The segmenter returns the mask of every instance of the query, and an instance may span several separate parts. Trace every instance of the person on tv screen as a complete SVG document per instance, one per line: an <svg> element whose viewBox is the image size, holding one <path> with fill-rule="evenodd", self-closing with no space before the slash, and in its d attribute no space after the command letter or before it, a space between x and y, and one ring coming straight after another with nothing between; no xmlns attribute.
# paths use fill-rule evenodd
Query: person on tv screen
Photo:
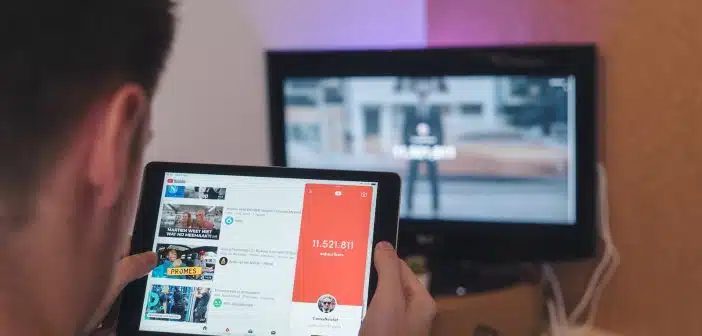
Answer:
<svg viewBox="0 0 702 336"><path fill-rule="evenodd" d="M188 11L179 11L173 0L23 0L6 2L0 13L0 39L3 43L0 54L0 150L7 159L0 167L0 256L23 256L4 260L3 267L12 270L12 276L0 277L0 335L60 335L113 334L116 327L114 301L127 284L147 274L157 266L158 256L153 252L128 255L145 149L152 136L152 105L176 29L175 12L187 16ZM378 272L377 288L361 327L360 336L391 335L428 335L435 312L435 302L388 242L376 245L373 263ZM41 272L51 276L37 276L37 260L44 260L49 254L53 262L41 264Z"/></svg>
<svg viewBox="0 0 702 336"><path fill-rule="evenodd" d="M432 210L434 215L438 214L440 205L439 200L439 179L438 164L429 153L438 146L444 145L444 132L440 107L435 105L431 105L428 98L438 82L430 78L411 78L409 82L409 89L417 95L417 104L406 110L403 137L405 146L410 150L409 166L407 177L407 187L406 202L408 210L411 215L413 208L413 201L416 181L418 180L420 164L424 164L431 189ZM413 158L413 149L426 149L430 151L421 151L422 155Z"/></svg>

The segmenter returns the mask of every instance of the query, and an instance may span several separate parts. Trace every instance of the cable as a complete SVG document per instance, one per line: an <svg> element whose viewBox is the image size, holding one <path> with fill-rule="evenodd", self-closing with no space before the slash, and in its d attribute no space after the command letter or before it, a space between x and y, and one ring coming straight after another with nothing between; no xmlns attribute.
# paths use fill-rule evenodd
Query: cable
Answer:
<svg viewBox="0 0 702 336"><path fill-rule="evenodd" d="M561 331L560 328L561 324L559 323L554 323L554 321L558 320L556 309L554 302L550 299L547 299L546 304L549 317L549 320L550 336L554 336L561 335Z"/></svg>
<svg viewBox="0 0 702 336"><path fill-rule="evenodd" d="M600 301L601 294L618 266L620 261L619 253L613 241L609 218L608 184L606 168L600 162L598 165L598 202L600 235L604 245L603 255L602 259L594 271L586 290L580 301L573 310L568 319L571 324L576 324L582 317L588 307L592 307L588 315L588 320L593 320L597 309L594 305Z"/></svg>
<svg viewBox="0 0 702 336"><path fill-rule="evenodd" d="M567 315L565 307L565 301L563 297L562 287L561 289L560 283L554 270L551 265L547 264L543 264L542 267L543 276L546 281L551 287L551 293L552 298L550 298L553 302L555 310L556 321L558 321L558 324L566 324L567 320Z"/></svg>
<svg viewBox="0 0 702 336"><path fill-rule="evenodd" d="M566 317L566 310L560 283L551 266L547 264L542 265L543 279L551 286L553 298L547 299L551 329L551 336L562 336L561 329L569 329L573 326L576 326L588 307L590 308L585 321L582 327L591 328L595 319L598 306L604 290L611 280L620 262L620 255L614 243L611 232L609 212L608 190L606 169L603 164L598 163L598 192L599 232L604 245L604 249L602 258L594 270L583 295L571 314Z"/></svg>
<svg viewBox="0 0 702 336"><path fill-rule="evenodd" d="M592 325L596 316L599 302L606 287L611 281L621 261L619 252L614 243L611 232L608 195L608 182L605 166L599 163L598 168L599 175L600 199L599 205L600 209L601 234L606 247L609 247L610 263L608 271L604 275L598 287L592 291L590 307L591 307L584 325ZM575 319L580 318L577 316L573 316Z"/></svg>

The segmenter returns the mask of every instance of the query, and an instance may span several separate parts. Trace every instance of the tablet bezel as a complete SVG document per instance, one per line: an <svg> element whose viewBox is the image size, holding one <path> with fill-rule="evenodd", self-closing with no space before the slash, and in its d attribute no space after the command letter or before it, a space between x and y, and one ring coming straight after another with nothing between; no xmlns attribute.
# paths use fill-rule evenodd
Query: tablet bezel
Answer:
<svg viewBox="0 0 702 336"><path fill-rule="evenodd" d="M140 198L132 240L131 253L152 252L163 189L165 173L182 173L220 175L306 179L338 181L376 182L377 186L373 240L374 245L381 241L387 241L396 246L397 242L401 178L393 173L349 171L268 167L162 162L150 162L144 169ZM178 333L140 331L139 326L142 320L142 311L146 290L147 276L127 285L122 294L118 320L118 334L154 336L175 335L185 335ZM371 266L367 304L371 300L377 284L377 272Z"/></svg>

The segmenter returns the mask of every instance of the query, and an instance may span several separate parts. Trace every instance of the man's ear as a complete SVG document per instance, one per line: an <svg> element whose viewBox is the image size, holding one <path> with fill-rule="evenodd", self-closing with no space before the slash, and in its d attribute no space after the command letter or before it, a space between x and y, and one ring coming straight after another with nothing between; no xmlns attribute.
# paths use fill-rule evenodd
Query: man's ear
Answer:
<svg viewBox="0 0 702 336"><path fill-rule="evenodd" d="M145 120L148 110L148 100L144 91L140 86L130 84L120 87L104 104L101 116L97 120L99 124L93 138L94 142L90 156L88 171L90 181L98 192L97 206L101 208L109 208L115 204L123 188L132 159L132 150L134 142L139 136L140 126Z"/></svg>

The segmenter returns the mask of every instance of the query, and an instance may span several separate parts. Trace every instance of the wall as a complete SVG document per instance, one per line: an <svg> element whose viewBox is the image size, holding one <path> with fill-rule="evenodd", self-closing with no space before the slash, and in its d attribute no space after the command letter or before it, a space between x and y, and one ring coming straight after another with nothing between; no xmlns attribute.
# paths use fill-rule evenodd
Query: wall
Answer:
<svg viewBox="0 0 702 336"><path fill-rule="evenodd" d="M611 217L615 239L621 251L623 262L613 282L607 289L599 311L598 325L628 335L702 335L702 321L698 316L702 308L702 249L699 238L702 233L702 212L698 208L701 199L697 190L702 181L702 138L699 134L702 123L702 87L699 79L702 72L702 23L695 15L702 12L702 3L696 0L680 0L665 2L654 0L620 1L612 0L565 1L551 0L428 0L428 40L430 45L592 41L600 46L606 71L602 71L604 90L602 105L602 156L609 170ZM584 276L592 265L566 265L559 270L571 303L581 292Z"/></svg>
<svg viewBox="0 0 702 336"><path fill-rule="evenodd" d="M264 58L264 49L316 48L340 48L424 46L426 42L425 5L424 0L391 0L378 2L374 0L342 1L310 0L281 1L277 0L239 0L235 1L182 1L179 10L179 27L172 56L155 101L154 110L154 139L147 153L147 160L160 160L250 164L269 164Z"/></svg>
<svg viewBox="0 0 702 336"><path fill-rule="evenodd" d="M296 49L305 48L334 49L343 48L348 49L365 48L424 47L426 43L426 25L425 0L366 0L344 1L316 0L242 0L241 4L243 10L261 36L264 46L271 49Z"/></svg>
<svg viewBox="0 0 702 336"><path fill-rule="evenodd" d="M148 160L161 160L220 163L263 164L268 163L265 109L265 81L263 47L260 38L245 18L236 1L182 1L179 10L179 25L172 55L154 103L153 120L154 138L147 154Z"/></svg>

